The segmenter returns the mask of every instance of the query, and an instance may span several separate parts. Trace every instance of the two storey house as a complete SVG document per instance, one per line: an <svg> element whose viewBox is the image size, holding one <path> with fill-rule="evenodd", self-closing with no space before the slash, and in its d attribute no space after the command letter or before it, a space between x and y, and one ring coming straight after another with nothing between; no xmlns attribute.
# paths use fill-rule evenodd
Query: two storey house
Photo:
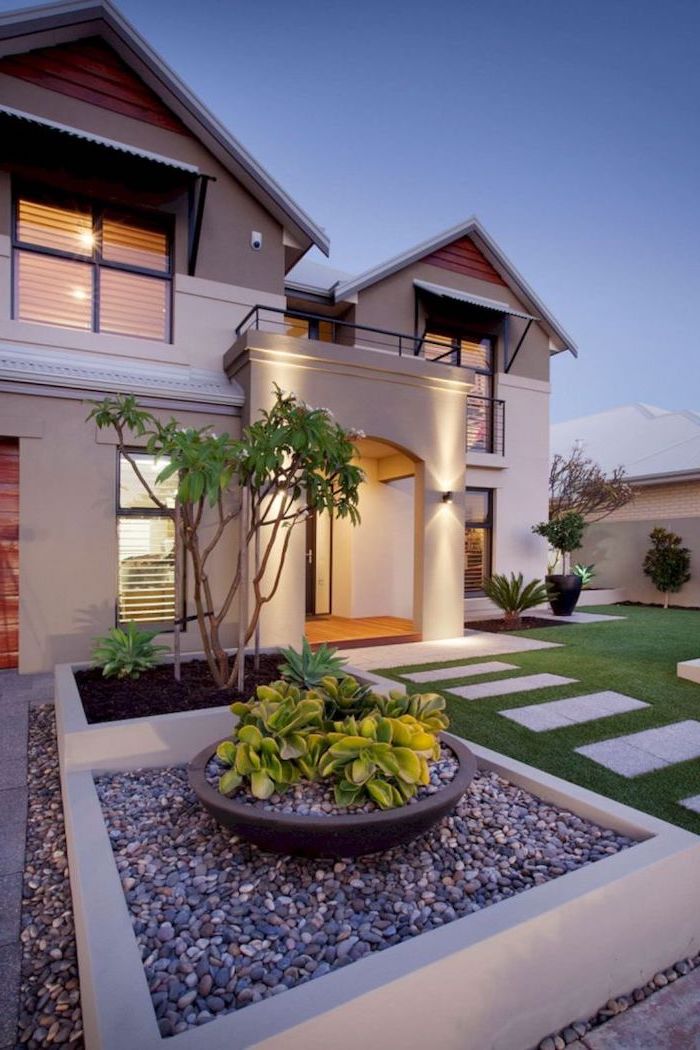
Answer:
<svg viewBox="0 0 700 1050"><path fill-rule="evenodd" d="M364 432L357 452L366 473L358 528L320 518L295 531L283 584L262 620L264 644L299 642L303 633L339 642L360 638L452 637L461 634L466 609L479 609L483 581L493 570L542 575L546 553L529 528L547 512L550 356L574 348L570 339L475 218L357 277L308 262L311 247L329 253L328 238L181 82L108 0L84 0L0 15L0 665L31 672L88 656L92 638L117 622L137 621L165 631L191 610L188 579L176 594L171 521L150 505L110 436L85 422L90 400L112 392L133 393L155 413L236 435L271 399L274 381ZM213 577L224 587L236 551L221 551ZM199 649L195 626L184 631L184 650ZM236 612L232 611L227 640L236 639ZM140 450L143 471L158 467Z"/></svg>

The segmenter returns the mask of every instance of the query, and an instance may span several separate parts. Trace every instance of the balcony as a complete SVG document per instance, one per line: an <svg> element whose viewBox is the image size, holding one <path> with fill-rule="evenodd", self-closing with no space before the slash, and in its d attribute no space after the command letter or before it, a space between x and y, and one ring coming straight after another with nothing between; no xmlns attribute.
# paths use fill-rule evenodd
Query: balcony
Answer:
<svg viewBox="0 0 700 1050"><path fill-rule="evenodd" d="M249 312L235 330L238 339L250 330L268 332L371 350L403 357L421 358L428 362L468 368L468 363L461 360L459 354L452 348L426 338L350 322L322 315L299 311L256 305Z"/></svg>
<svg viewBox="0 0 700 1050"><path fill-rule="evenodd" d="M467 402L466 452L504 456L505 452L505 404L504 400L468 395Z"/></svg>

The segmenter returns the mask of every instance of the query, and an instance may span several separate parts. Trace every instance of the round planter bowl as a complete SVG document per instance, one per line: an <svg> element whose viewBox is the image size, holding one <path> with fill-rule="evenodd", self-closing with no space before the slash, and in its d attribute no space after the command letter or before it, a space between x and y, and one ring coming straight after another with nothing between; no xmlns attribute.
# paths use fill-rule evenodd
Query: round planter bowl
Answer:
<svg viewBox="0 0 700 1050"><path fill-rule="evenodd" d="M459 767L454 778L440 790L414 803L390 810L334 816L307 816L302 814L277 812L226 797L210 784L206 777L206 768L215 753L216 743L198 753L188 766L188 778L191 787L204 807L220 824L262 849L274 852L309 857L350 857L375 853L406 843L423 834L452 811L472 780L476 771L476 759L465 743L451 735L443 734L442 739L458 759Z"/></svg>
<svg viewBox="0 0 700 1050"><path fill-rule="evenodd" d="M549 593L550 606L554 614L560 616L570 616L573 612L580 596L582 584L581 578L575 574L555 574L546 576L545 580Z"/></svg>

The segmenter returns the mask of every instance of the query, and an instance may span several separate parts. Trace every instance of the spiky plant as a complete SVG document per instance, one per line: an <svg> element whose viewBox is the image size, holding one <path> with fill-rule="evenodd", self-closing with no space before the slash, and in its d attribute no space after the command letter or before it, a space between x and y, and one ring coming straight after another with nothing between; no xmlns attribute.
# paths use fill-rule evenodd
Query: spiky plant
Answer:
<svg viewBox="0 0 700 1050"><path fill-rule="evenodd" d="M524 584L523 573L516 575L512 572L509 577L502 574L495 574L484 583L484 591L487 597L502 610L504 620L510 629L518 629L521 625L522 614L528 610L546 602L548 597L547 589L542 582L536 579L531 580L528 584Z"/></svg>
<svg viewBox="0 0 700 1050"><path fill-rule="evenodd" d="M96 639L93 654L94 666L102 668L103 677L131 678L136 679L143 673L156 665L158 654L167 651L167 646L152 644L157 632L141 631L134 622L129 622L124 629L115 627L110 629L106 634Z"/></svg>
<svg viewBox="0 0 700 1050"><path fill-rule="evenodd" d="M312 650L306 638L303 638L301 652L291 647L281 650L281 655L285 658L285 662L281 663L278 668L281 677L303 689L312 689L320 685L325 676L336 676L342 673L342 669L347 661L343 658L335 656L337 649L332 649L325 645L321 645L316 651Z"/></svg>

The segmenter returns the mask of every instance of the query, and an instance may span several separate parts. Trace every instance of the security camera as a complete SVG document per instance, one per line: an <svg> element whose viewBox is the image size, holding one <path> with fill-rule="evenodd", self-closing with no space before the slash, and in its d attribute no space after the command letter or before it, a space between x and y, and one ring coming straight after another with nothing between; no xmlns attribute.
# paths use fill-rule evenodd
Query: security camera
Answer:
<svg viewBox="0 0 700 1050"><path fill-rule="evenodd" d="M256 231L252 231L250 244L252 249L257 251L262 249L263 241L262 233Z"/></svg>

